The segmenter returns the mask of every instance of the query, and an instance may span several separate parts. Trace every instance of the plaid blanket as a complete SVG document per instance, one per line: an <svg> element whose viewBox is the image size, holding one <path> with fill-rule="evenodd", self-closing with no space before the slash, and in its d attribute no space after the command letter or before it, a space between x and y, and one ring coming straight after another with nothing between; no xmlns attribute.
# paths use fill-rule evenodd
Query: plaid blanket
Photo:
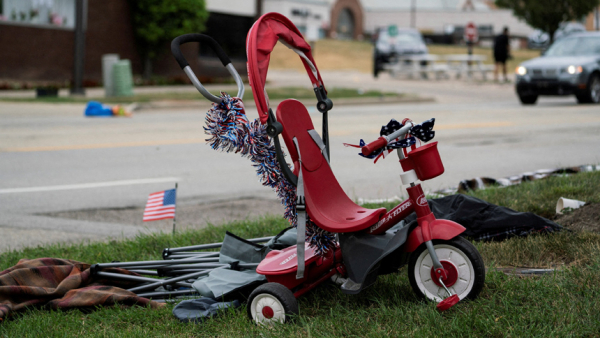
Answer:
<svg viewBox="0 0 600 338"><path fill-rule="evenodd" d="M127 281L104 280L99 278L92 278L90 270L90 264L83 263L71 260L52 258L21 259L17 265L0 272L0 322L13 311L17 311L30 306L44 306L51 309L59 309L90 307L102 305L108 306L116 304L128 306L136 305L147 306L158 308L164 305L138 296L124 288L134 285ZM127 274L133 274L127 270L114 268L103 271Z"/></svg>

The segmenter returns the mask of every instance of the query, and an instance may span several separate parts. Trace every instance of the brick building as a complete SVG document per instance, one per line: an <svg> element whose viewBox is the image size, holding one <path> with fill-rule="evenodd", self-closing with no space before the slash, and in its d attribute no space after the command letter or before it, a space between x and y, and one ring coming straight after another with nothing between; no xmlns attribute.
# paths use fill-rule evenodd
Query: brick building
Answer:
<svg viewBox="0 0 600 338"><path fill-rule="evenodd" d="M74 66L75 0L0 0L2 4L0 14L0 79L4 80L66 82L72 79ZM136 48L130 10L126 0L103 0L101 1L87 1L87 17L85 37L84 85L97 85L101 83L102 74L101 61L104 54L118 54L121 59L130 59L134 74L142 74L142 60ZM153 63L153 74L167 78L185 78L183 74L170 54L167 44L164 55ZM198 57L198 47L189 44L181 47L193 67L200 67ZM215 75L209 72L204 75Z"/></svg>
<svg viewBox="0 0 600 338"><path fill-rule="evenodd" d="M588 31L596 31L600 30L600 6L598 6L595 10L588 14L588 15L585 19L585 26Z"/></svg>
<svg viewBox="0 0 600 338"><path fill-rule="evenodd" d="M75 0L0 0L0 76L1 80L67 82L72 80L74 64L75 16ZM101 83L101 62L103 54L118 54L121 59L130 59L134 74L142 74L142 60L136 49L130 9L126 0L108 0L96 1L84 0L87 4L87 16L85 36L84 84L97 85ZM262 12L276 11L288 16L304 31L316 24L316 37L333 36L356 38L361 36L363 15L359 0L262 0ZM245 74L245 37L256 16L257 8L256 0L205 0L209 15L205 33L214 37L231 57L241 74ZM229 76L208 49L189 44L182 47L190 63L197 71L198 77ZM153 74L161 77L186 79L171 56L167 45L163 56L153 63Z"/></svg>

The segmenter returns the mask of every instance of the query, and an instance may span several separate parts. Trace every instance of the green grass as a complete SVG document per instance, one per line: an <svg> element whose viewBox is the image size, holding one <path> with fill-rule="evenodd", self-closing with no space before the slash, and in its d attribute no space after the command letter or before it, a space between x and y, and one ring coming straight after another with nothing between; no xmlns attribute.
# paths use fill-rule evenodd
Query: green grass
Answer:
<svg viewBox="0 0 600 338"><path fill-rule="evenodd" d="M532 212L544 217L549 218L554 217L556 204L560 197L575 199L593 203L600 203L600 172L588 172L569 176L555 177L537 181L533 184L524 184L503 188L489 189L477 191L471 194L472 196L519 211L527 211Z"/></svg>
<svg viewBox="0 0 600 338"><path fill-rule="evenodd" d="M570 337L597 336L600 329L597 313L600 303L600 277L594 270L600 267L597 261L586 269L573 269L540 278L520 278L493 272L487 274L486 286L476 301L462 303L446 313L439 314L432 303L416 300L403 270L399 275L390 275L379 279L376 285L355 296L344 295L331 285L323 285L300 299L301 315L295 324L277 326L271 329L258 327L250 323L246 317L244 308L228 311L222 316L199 325L179 323L171 314L171 306L157 310L142 308L103 308L88 313L77 310L65 311L49 311L29 310L0 325L0 336L17 337L148 337L343 337L508 337Z"/></svg>
<svg viewBox="0 0 600 338"><path fill-rule="evenodd" d="M85 97L51 97L33 98L11 97L0 97L0 101L11 102L32 102L55 103L85 103L91 100L98 100L104 103L120 104L137 103L143 103L155 101L176 100L206 100L202 95L196 92L161 92L163 93L143 94L139 94L134 96L128 97L89 98ZM315 99L315 94L313 90L307 88L295 87L284 87L280 88L269 88L268 92L270 100L281 100L290 98L303 99ZM382 97L383 96L401 96L401 94L388 92L382 92L377 90L361 91L349 88L332 88L328 90L328 97L332 99L347 98ZM252 91L248 85L244 101L248 103L253 101ZM233 95L237 91L236 87L227 87L229 93Z"/></svg>
<svg viewBox="0 0 600 338"><path fill-rule="evenodd" d="M220 317L201 324L181 324L171 315L172 305L159 309L107 307L89 311L50 311L34 309L19 313L0 325L0 337L70 337L76 335L88 337L318 337L346 336L351 337L382 337L395 336L418 337L598 337L600 329L597 311L600 306L600 234L585 232L565 232L516 238L501 242L475 243L490 270L487 274L484 289L477 300L461 303L443 314L438 313L432 303L418 300L410 287L405 267L399 273L380 277L375 285L356 296L343 295L334 285L324 284L299 299L301 314L295 323L268 328L258 327L248 321L244 307L227 311ZM275 234L287 225L281 217L267 216L261 219L236 222L195 231L180 232L174 237L168 234L148 235L116 242L73 245L57 245L27 249L0 254L0 270L15 264L21 258L50 256L74 259L91 263L115 260L135 260L158 259L163 247L168 247L221 241L226 229L246 238ZM475 192L474 196L523 211L534 209L546 215L551 212L558 195L595 202L599 202L600 172L545 179L507 188L496 188ZM538 277L522 278L497 272L494 267L559 267L558 272Z"/></svg>

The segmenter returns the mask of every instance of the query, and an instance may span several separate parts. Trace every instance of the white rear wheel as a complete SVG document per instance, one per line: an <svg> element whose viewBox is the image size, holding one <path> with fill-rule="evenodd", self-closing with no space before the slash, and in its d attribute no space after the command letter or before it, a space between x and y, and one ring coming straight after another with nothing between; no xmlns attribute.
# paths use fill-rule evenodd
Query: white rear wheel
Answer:
<svg viewBox="0 0 600 338"><path fill-rule="evenodd" d="M290 322L298 313L298 304L292 292L283 285L276 283L266 283L255 289L250 295L248 303L248 316L256 323L262 325L272 325L276 323L283 323Z"/></svg>
<svg viewBox="0 0 600 338"><path fill-rule="evenodd" d="M269 294L260 294L252 301L251 308L252 318L254 318L257 323L262 324L267 324L271 322L276 322L285 323L285 311L282 305L277 298Z"/></svg>

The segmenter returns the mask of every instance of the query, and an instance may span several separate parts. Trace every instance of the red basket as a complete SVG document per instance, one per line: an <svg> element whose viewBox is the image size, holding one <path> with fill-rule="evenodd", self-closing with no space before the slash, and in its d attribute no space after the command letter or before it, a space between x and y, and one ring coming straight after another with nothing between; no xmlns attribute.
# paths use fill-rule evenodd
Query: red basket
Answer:
<svg viewBox="0 0 600 338"><path fill-rule="evenodd" d="M438 176L444 173L444 169L437 147L437 141L418 148L410 152L406 158L400 161L402 167L404 171L415 170L417 177L422 181L428 180Z"/></svg>

